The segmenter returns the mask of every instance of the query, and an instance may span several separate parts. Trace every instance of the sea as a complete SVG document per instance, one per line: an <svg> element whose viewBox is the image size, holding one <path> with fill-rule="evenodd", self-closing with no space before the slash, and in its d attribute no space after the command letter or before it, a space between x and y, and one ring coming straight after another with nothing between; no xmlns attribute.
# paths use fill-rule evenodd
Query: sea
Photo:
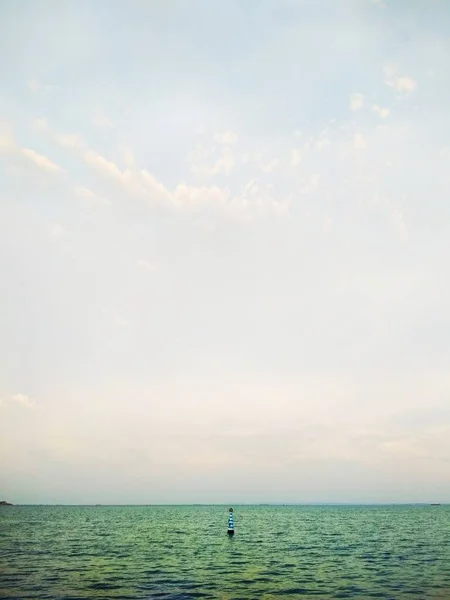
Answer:
<svg viewBox="0 0 450 600"><path fill-rule="evenodd" d="M105 600L186 599L337 599L344 598L367 599L450 600L450 506L234 506L235 537L227 536L228 506L22 506L0 507L0 599Z"/></svg>

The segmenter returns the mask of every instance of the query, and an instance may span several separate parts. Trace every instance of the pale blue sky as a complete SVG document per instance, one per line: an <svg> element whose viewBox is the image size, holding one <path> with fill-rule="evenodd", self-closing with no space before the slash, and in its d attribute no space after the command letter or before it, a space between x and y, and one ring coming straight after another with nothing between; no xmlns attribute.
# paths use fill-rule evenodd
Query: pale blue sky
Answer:
<svg viewBox="0 0 450 600"><path fill-rule="evenodd" d="M414 0L106 1L41 2L8 0L0 5L0 282L0 495L13 502L79 502L450 501L450 286L447 273L450 254L450 105L450 5L443 1Z"/></svg>

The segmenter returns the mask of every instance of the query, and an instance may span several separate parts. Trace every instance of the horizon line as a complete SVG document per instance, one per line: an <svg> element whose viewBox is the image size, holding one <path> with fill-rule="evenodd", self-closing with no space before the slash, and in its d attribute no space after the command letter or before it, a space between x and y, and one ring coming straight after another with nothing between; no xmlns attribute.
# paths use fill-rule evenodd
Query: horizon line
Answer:
<svg viewBox="0 0 450 600"><path fill-rule="evenodd" d="M169 503L91 503L73 503L55 502L9 503L13 506L66 506L71 507L82 506L125 507L140 507L193 506L227 506L231 505L236 506L412 506L449 505L450 502L433 502L427 501L405 502L386 501L382 502L360 502L336 501L332 502L320 501L312 502L233 502L227 503L217 502L207 503L209 502Z"/></svg>

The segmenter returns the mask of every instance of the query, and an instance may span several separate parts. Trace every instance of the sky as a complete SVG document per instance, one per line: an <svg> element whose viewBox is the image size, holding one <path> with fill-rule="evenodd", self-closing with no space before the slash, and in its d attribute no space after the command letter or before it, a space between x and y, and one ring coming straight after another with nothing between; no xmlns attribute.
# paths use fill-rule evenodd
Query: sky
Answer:
<svg viewBox="0 0 450 600"><path fill-rule="evenodd" d="M444 0L275 0L60 1L4 0L0 5L0 497L14 503L441 502L450 502L450 203L450 4Z"/></svg>

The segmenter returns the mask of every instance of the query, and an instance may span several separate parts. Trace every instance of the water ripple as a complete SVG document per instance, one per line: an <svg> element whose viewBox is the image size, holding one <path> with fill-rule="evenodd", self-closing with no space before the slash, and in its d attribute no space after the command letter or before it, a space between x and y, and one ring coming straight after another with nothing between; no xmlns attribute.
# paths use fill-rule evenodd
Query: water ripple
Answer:
<svg viewBox="0 0 450 600"><path fill-rule="evenodd" d="M143 600L147 599L186 600L197 598L221 600L271 598L332 600L340 598L414 600L450 600L450 508L442 505L438 510L422 507L236 507L236 534L232 540L226 534L226 508L205 507L15 507L0 510L0 554L1 564L0 595L1 599L104 600Z"/></svg>

